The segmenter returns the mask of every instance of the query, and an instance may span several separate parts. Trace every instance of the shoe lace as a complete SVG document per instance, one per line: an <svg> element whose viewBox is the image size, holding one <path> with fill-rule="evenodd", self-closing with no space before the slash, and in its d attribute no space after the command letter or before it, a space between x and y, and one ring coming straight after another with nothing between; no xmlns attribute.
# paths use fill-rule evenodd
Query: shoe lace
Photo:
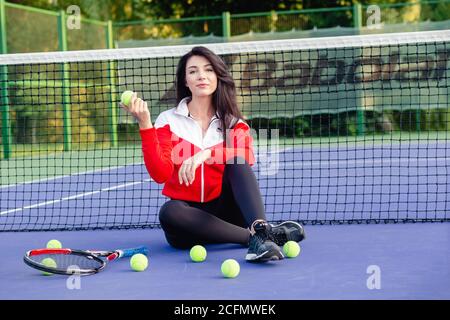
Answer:
<svg viewBox="0 0 450 320"><path fill-rule="evenodd" d="M265 240L260 234L256 233L252 236L252 237L250 241L249 249L253 251L256 251L259 246L263 244Z"/></svg>
<svg viewBox="0 0 450 320"><path fill-rule="evenodd" d="M254 229L254 233L252 238L255 239L252 241L253 245L253 246L263 244L268 238L270 241L270 233L266 226L258 226Z"/></svg>

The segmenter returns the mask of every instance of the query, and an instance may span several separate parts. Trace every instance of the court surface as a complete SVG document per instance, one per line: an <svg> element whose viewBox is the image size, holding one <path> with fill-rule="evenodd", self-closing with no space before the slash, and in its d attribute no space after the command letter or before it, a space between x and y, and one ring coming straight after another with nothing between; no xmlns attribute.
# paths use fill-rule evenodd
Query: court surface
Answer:
<svg viewBox="0 0 450 320"><path fill-rule="evenodd" d="M236 245L209 245L207 260L202 263L191 262L187 251L173 249L166 243L161 229L148 229L104 231L24 232L0 232L0 250L4 256L0 265L0 299L112 299L191 300L242 299L246 300L337 299L450 299L450 223L410 223L406 224L306 225L307 239L301 243L302 251L297 258L262 264L251 264L244 261L246 248ZM68 277L59 275L45 276L24 264L22 258L25 251L45 246L46 242L54 238L59 239L65 247L84 249L109 249L147 245L150 249L148 270L141 272L131 271L128 259L113 262L103 271L96 275L81 277L78 288L68 290L67 283ZM241 269L240 275L234 279L223 278L220 271L221 261L232 257L240 263Z"/></svg>

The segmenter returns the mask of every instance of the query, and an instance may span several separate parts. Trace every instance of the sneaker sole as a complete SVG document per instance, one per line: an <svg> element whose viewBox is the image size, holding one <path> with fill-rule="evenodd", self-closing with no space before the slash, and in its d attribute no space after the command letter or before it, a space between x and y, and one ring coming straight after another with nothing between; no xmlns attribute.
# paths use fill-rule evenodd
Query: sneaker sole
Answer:
<svg viewBox="0 0 450 320"><path fill-rule="evenodd" d="M294 221L285 221L276 226L278 226L276 227L282 226L291 225L295 225L300 229L302 230L301 234L303 235L303 238L297 242L299 242L302 241L306 239L306 234L303 226L300 224ZM275 226L276 225L271 224L271 227L275 227Z"/></svg>
<svg viewBox="0 0 450 320"><path fill-rule="evenodd" d="M252 262L264 262L269 261L280 260L284 259L284 256L280 251L278 256L276 253L271 253L270 251L266 251L259 255L253 254L247 254L245 258L247 261Z"/></svg>

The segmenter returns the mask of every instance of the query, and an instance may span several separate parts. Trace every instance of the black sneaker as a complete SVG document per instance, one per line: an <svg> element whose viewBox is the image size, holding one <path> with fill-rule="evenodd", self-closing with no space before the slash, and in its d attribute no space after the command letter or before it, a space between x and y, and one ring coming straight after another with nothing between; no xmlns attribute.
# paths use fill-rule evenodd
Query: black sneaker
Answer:
<svg viewBox="0 0 450 320"><path fill-rule="evenodd" d="M296 222L292 221L286 221L276 225L271 225L270 239L274 242L279 246L283 246L287 241L292 241L299 242L305 239L306 237L305 231L302 225Z"/></svg>
<svg viewBox="0 0 450 320"><path fill-rule="evenodd" d="M249 243L249 248L246 256L246 260L250 262L264 262L272 260L280 260L285 258L279 246L269 239L271 225L264 221L258 221L253 224L251 229L252 233Z"/></svg>

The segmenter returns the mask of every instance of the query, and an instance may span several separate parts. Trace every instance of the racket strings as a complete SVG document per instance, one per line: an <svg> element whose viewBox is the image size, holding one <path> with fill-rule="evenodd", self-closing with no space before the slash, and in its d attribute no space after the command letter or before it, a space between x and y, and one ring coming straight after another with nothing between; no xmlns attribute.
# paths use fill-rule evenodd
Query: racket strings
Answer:
<svg viewBox="0 0 450 320"><path fill-rule="evenodd" d="M89 256L84 256L72 254L46 254L44 255L34 256L30 257L33 261L38 263L43 266L48 268L57 269L67 270L69 269L73 270L84 269L97 269L102 266L101 262L96 260Z"/></svg>

